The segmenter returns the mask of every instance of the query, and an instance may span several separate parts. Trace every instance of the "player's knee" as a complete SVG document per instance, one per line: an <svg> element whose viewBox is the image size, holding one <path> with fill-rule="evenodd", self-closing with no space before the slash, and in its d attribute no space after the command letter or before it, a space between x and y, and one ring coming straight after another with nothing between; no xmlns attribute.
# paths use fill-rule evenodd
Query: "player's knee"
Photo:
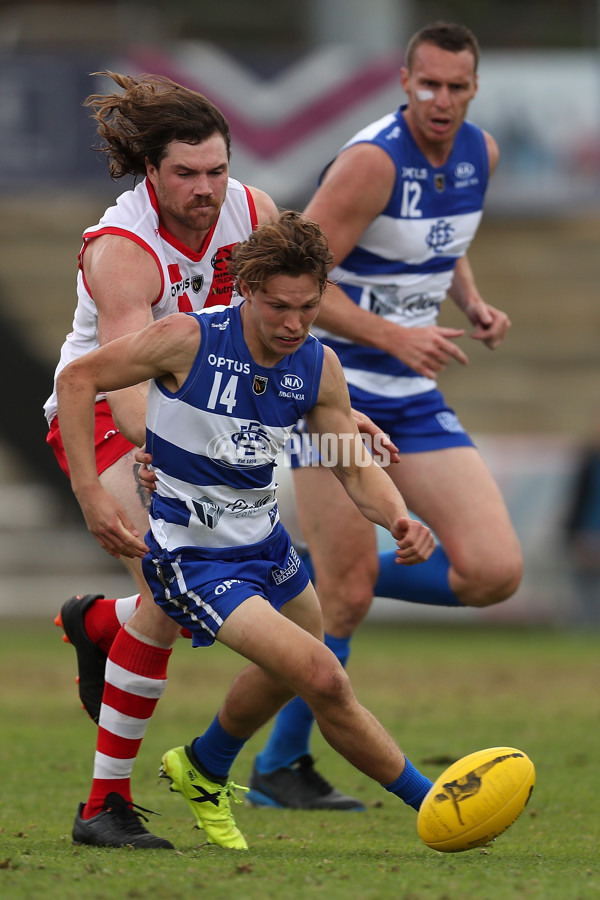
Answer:
<svg viewBox="0 0 600 900"><path fill-rule="evenodd" d="M523 571L523 565L521 553L516 549L513 553L498 557L483 568L473 573L466 580L466 588L459 597L464 605L481 608L491 606L502 602L513 596L521 583Z"/></svg>
<svg viewBox="0 0 600 900"><path fill-rule="evenodd" d="M363 620L372 603L374 586L376 578L376 569L364 569L347 573L338 579L327 576L317 582L317 591L322 608L326 631L337 634L351 634Z"/></svg>
<svg viewBox="0 0 600 900"><path fill-rule="evenodd" d="M334 704L338 705L342 699L351 688L348 676L342 666L334 657L314 666L311 672L309 682L306 687L305 698L309 704L319 709Z"/></svg>

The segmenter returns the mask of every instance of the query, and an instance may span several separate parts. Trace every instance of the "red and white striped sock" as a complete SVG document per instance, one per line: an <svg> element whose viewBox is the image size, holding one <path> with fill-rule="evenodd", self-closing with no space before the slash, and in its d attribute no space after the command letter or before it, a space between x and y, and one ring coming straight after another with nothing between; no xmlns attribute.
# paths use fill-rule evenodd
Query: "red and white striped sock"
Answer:
<svg viewBox="0 0 600 900"><path fill-rule="evenodd" d="M128 802L132 803L130 777L147 726L157 703L164 691L167 679L167 666L172 650L154 647L139 640L122 627L111 648L106 667L106 681L100 714L91 793L82 814L84 819L88 819L102 810L106 795L114 791L122 795Z"/></svg>
<svg viewBox="0 0 600 900"><path fill-rule="evenodd" d="M85 615L84 624L86 632L91 641L99 646L104 652L109 653L111 646L121 627L132 616L140 602L141 597L137 594L123 598L99 598L90 606ZM185 627L181 633L181 637L192 638L191 634Z"/></svg>
<svg viewBox="0 0 600 900"><path fill-rule="evenodd" d="M108 653L121 627L133 614L141 597L138 594L123 598L97 598L85 613L84 624L86 633L92 642Z"/></svg>

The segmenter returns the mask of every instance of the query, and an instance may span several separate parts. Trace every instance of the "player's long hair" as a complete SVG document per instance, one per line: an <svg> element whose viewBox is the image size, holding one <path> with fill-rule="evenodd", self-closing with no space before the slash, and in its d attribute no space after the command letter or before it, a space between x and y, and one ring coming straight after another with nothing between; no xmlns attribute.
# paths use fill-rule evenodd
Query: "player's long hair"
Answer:
<svg viewBox="0 0 600 900"><path fill-rule="evenodd" d="M437 21L424 27L414 34L409 41L406 51L406 68L411 71L416 49L423 43L432 44L444 50L455 53L468 49L474 56L474 72L477 72L480 53L477 39L471 30L463 25L441 21Z"/></svg>
<svg viewBox="0 0 600 900"><path fill-rule="evenodd" d="M200 143L217 133L223 136L229 160L231 149L231 140L228 122L218 109L204 96L164 77L145 74L137 78L108 71L92 73L109 77L122 89L122 93L92 94L85 100L84 105L90 108L98 124L98 133L104 145L96 149L107 154L109 170L112 178L117 179L129 175L146 175L146 159L158 169L170 142L174 140L192 144Z"/></svg>
<svg viewBox="0 0 600 900"><path fill-rule="evenodd" d="M229 270L236 280L236 286L239 290L239 279L245 282L253 289L263 287L269 279L281 275L296 277L307 274L315 278L322 294L328 282L328 273L333 263L333 258L323 231L317 224L298 212L288 210L281 212L276 221L260 225L247 240L239 243L234 247L229 264Z"/></svg>

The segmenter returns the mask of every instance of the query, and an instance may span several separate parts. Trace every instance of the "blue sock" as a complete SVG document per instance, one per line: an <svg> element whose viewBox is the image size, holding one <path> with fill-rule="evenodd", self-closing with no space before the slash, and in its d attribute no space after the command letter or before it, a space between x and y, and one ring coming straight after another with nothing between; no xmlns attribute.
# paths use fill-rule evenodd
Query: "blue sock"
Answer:
<svg viewBox="0 0 600 900"><path fill-rule="evenodd" d="M258 773L265 774L289 766L302 756L309 753L309 744L314 718L310 709L300 697L296 697L284 706L277 716L265 747L257 756L255 762ZM350 638L337 638L325 634L325 642L345 668L350 652Z"/></svg>
<svg viewBox="0 0 600 900"><path fill-rule="evenodd" d="M203 735L194 739L191 745L191 749L208 775L213 775L221 779L226 779L234 760L247 740L237 738L231 735L222 728L216 716Z"/></svg>
<svg viewBox="0 0 600 900"><path fill-rule="evenodd" d="M374 590L374 596L400 600L421 604L454 607L461 607L462 605L456 596L450 589L448 581L449 560L443 548L438 544L431 557L426 562L411 566L403 566L396 563L395 551L383 551L379 553L379 575ZM314 571L309 554L306 552L302 554L302 559L309 572L311 579L314 584Z"/></svg>
<svg viewBox="0 0 600 900"><path fill-rule="evenodd" d="M449 586L448 575L450 565L447 555L439 544L429 559L425 562L410 566L395 563L395 551L380 552L379 557L379 575L374 590L374 596L401 600L415 603L451 607L461 607L462 605Z"/></svg>
<svg viewBox="0 0 600 900"><path fill-rule="evenodd" d="M402 773L393 783L386 785L382 785L386 790L396 795L408 805L418 811L424 798L432 786L433 782L421 773L405 757L405 767Z"/></svg>
<svg viewBox="0 0 600 900"><path fill-rule="evenodd" d="M324 637L325 644L334 654L343 667L346 668L347 663L350 653L350 646L351 636L345 637L335 637L326 633Z"/></svg>

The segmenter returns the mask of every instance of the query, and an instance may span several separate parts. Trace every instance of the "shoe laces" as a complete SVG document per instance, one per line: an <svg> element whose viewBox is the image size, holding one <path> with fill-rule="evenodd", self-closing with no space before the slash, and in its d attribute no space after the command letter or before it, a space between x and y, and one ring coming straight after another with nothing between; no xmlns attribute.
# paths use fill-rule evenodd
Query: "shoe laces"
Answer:
<svg viewBox="0 0 600 900"><path fill-rule="evenodd" d="M243 804L243 799L237 796L236 791L241 791L248 792L249 788L238 785L230 781L221 786L218 792L218 802L216 806L207 803L208 808L204 809L203 814L207 821L211 821L216 824L217 822L228 828L237 828L230 804L231 799L236 804Z"/></svg>
<svg viewBox="0 0 600 900"><path fill-rule="evenodd" d="M147 829L142 824L140 820L150 821L144 813L151 815L160 815L160 814L140 806L136 804L127 802L123 796L115 792L107 795L105 799L104 806L105 810L112 813L120 819L124 828L131 834L136 834L147 833Z"/></svg>
<svg viewBox="0 0 600 900"><path fill-rule="evenodd" d="M332 785L314 769L314 759L309 755L304 755L297 760L294 766L302 779L317 791L319 795L324 796L330 793L333 789Z"/></svg>
<svg viewBox="0 0 600 900"><path fill-rule="evenodd" d="M229 781L219 789L219 808L227 808L229 811L230 800L237 804L242 804L244 799L237 795L236 791L249 792L250 788L245 786L238 785L232 781ZM221 800L224 803L221 805Z"/></svg>

